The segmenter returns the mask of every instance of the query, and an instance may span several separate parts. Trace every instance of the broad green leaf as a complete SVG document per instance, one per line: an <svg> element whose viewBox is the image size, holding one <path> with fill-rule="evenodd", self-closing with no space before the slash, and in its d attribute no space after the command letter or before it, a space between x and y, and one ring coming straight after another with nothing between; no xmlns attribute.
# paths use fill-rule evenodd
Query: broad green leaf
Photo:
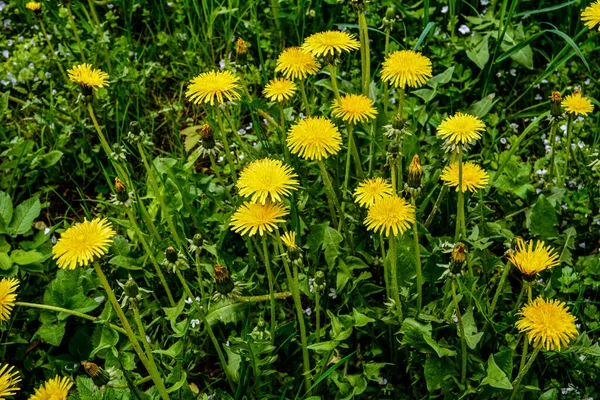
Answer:
<svg viewBox="0 0 600 400"><path fill-rule="evenodd" d="M5 226L9 225L12 219L13 215L13 205L12 201L10 197L6 192L0 191L0 217L3 221Z"/></svg>
<svg viewBox="0 0 600 400"><path fill-rule="evenodd" d="M492 108L500 99L495 99L495 93L492 93L487 96L481 100L473 104L470 108L470 113L480 118L482 118L486 116Z"/></svg>
<svg viewBox="0 0 600 400"><path fill-rule="evenodd" d="M478 34L471 41L471 43L474 47L466 52L467 57L477 65L481 69L483 69L489 60L490 57L489 52L489 35L484 35L482 40Z"/></svg>
<svg viewBox="0 0 600 400"><path fill-rule="evenodd" d="M40 167L44 168L48 168L54 165L62 158L63 154L63 152L57 150L53 150L43 155L38 158L38 163Z"/></svg>
<svg viewBox="0 0 600 400"><path fill-rule="evenodd" d="M213 306L207 316L208 323L211 325L221 322L225 324L230 323L235 323L242 320L246 317L247 305L243 303L237 303L233 304L228 304L222 307L215 309Z"/></svg>
<svg viewBox="0 0 600 400"><path fill-rule="evenodd" d="M493 354L488 357L488 363L487 376L482 380L481 385L489 385L495 388L508 390L513 389L513 387L509 379L505 373L496 363L494 359L494 355Z"/></svg>
<svg viewBox="0 0 600 400"><path fill-rule="evenodd" d="M21 265L25 265L33 263L42 260L44 257L44 255L34 250L30 251L26 251L18 249L11 252L11 260L16 264Z"/></svg>
<svg viewBox="0 0 600 400"><path fill-rule="evenodd" d="M440 358L446 356L454 356L456 355L456 351L440 346L432 337L426 334L423 334L422 337L427 344L433 349Z"/></svg>
<svg viewBox="0 0 600 400"><path fill-rule="evenodd" d="M63 337L65 333L66 322L62 321L63 322L51 323L46 323L42 324L36 333L35 336L39 337L44 342L57 347L61 344Z"/></svg>
<svg viewBox="0 0 600 400"><path fill-rule="evenodd" d="M339 343L340 342L336 340L332 340L330 341L326 341L318 343L317 343L307 346L307 348L318 353L319 354L323 354L327 353L331 351L337 347Z"/></svg>
<svg viewBox="0 0 600 400"><path fill-rule="evenodd" d="M424 368L424 375L428 391L431 392L441 388L445 382L454 385L452 382L451 377L457 375L454 367L454 363L447 358L429 357L425 363Z"/></svg>
<svg viewBox="0 0 600 400"><path fill-rule="evenodd" d="M355 309L353 309L353 315L355 323L354 324L355 327L362 327L368 324L368 323L375 322L375 319L369 317L359 312Z"/></svg>
<svg viewBox="0 0 600 400"><path fill-rule="evenodd" d="M15 209L12 221L9 226L9 231L13 236L23 234L29 231L35 219L39 216L41 209L39 198L35 197L27 200L18 205Z"/></svg>
<svg viewBox="0 0 600 400"><path fill-rule="evenodd" d="M118 342L119 338L119 334L107 325L103 325L96 328L100 330L99 331L99 336L96 336L98 333L95 333L96 339L97 345L91 353L89 358L91 358L99 352L105 349L111 348L116 346Z"/></svg>
<svg viewBox="0 0 600 400"><path fill-rule="evenodd" d="M381 363L367 362L363 367L363 373L365 377L369 380L377 382L381 381L380 380L380 370L384 367L390 365L395 365L391 363Z"/></svg>
<svg viewBox="0 0 600 400"><path fill-rule="evenodd" d="M0 254L0 269L3 270L7 270L11 268L12 266L12 261L10 257L7 253L3 252L1 253Z"/></svg>
<svg viewBox="0 0 600 400"><path fill-rule="evenodd" d="M466 342L468 347L473 350L477 345L483 336L483 332L477 333L477 328L474 320L473 311L469 309L462 317L463 326L465 337ZM457 323L457 330L460 338L460 330Z"/></svg>
<svg viewBox="0 0 600 400"><path fill-rule="evenodd" d="M87 297L87 293L84 293L82 283L87 275L94 270L92 268L89 273L79 268L74 270L68 270L60 269L57 273L55 279L49 283L46 287L43 298L44 304L56 306L73 310L84 313L91 311L97 308L100 304L91 298ZM65 313L58 313L59 320L65 319L70 315Z"/></svg>
<svg viewBox="0 0 600 400"><path fill-rule="evenodd" d="M532 235L538 235L543 239L553 238L558 236L558 232L556 226L558 223L554 208L542 193L539 197L532 209L531 215L528 226L529 230Z"/></svg>
<svg viewBox="0 0 600 400"><path fill-rule="evenodd" d="M166 355L172 358L176 358L182 351L184 346L184 342L181 340L179 340L176 342L166 350L155 350L151 352L153 353Z"/></svg>
<svg viewBox="0 0 600 400"><path fill-rule="evenodd" d="M441 73L431 78L427 81L427 85L434 89L434 90L440 85L442 85L451 81L453 73L455 69L455 66L453 65Z"/></svg>
<svg viewBox="0 0 600 400"><path fill-rule="evenodd" d="M401 327L400 332L403 336L401 341L403 345L418 347L422 345L424 341L422 336L431 336L432 328L432 324L423 324L411 318L405 318L403 322Z"/></svg>

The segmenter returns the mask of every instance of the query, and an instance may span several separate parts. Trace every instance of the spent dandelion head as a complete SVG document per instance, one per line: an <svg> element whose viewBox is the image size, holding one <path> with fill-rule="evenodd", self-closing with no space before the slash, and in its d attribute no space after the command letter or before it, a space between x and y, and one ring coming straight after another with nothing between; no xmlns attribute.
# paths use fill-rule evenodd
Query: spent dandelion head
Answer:
<svg viewBox="0 0 600 400"><path fill-rule="evenodd" d="M36 389L34 394L29 397L29 400L66 400L73 383L70 378L66 377L62 377L62 378L57 375L56 377L48 380L40 387Z"/></svg>
<svg viewBox="0 0 600 400"><path fill-rule="evenodd" d="M401 235L413 225L416 221L415 212L415 208L403 198L396 195L392 195L376 200L368 210L368 214L364 222L368 230L383 234L387 237L392 233L395 236Z"/></svg>
<svg viewBox="0 0 600 400"><path fill-rule="evenodd" d="M247 53L248 51L248 49L245 41L241 38L241 37L237 39L236 44L236 53L239 55L243 55Z"/></svg>
<svg viewBox="0 0 600 400"><path fill-rule="evenodd" d="M475 116L459 112L444 119L437 128L437 135L443 139L445 139L456 145L464 145L469 143L474 140L481 138L481 133L479 133L485 129L485 123Z"/></svg>
<svg viewBox="0 0 600 400"><path fill-rule="evenodd" d="M25 7L30 10L35 12L39 12L41 9L41 3L32 1L25 3Z"/></svg>
<svg viewBox="0 0 600 400"><path fill-rule="evenodd" d="M109 85L108 78L109 80L109 75L99 69L95 69L89 64L74 65L70 70L66 70L70 80L76 83L85 89L98 89Z"/></svg>
<svg viewBox="0 0 600 400"><path fill-rule="evenodd" d="M342 97L339 101L335 100L332 107L332 115L337 118L341 118L343 121L355 124L358 122L364 122L376 117L377 111L372 102L369 98L363 95L349 94Z"/></svg>
<svg viewBox="0 0 600 400"><path fill-rule="evenodd" d="M559 256L552 247L548 245L547 247L543 241L537 241L534 248L534 241L525 242L522 238L517 238L516 243L516 251L511 250L508 257L509 261L514 265L525 275L532 276L540 272L551 268L560 264Z"/></svg>
<svg viewBox="0 0 600 400"><path fill-rule="evenodd" d="M0 281L0 322L5 321L9 319L16 300L17 294L15 293L19 286L19 281L14 278L3 278Z"/></svg>
<svg viewBox="0 0 600 400"><path fill-rule="evenodd" d="M261 236L266 232L272 232L277 228L277 224L286 221L282 218L289 214L288 208L279 203L275 204L271 203L264 204L244 202L232 216L230 225L232 230L243 235L253 236L258 232Z"/></svg>
<svg viewBox="0 0 600 400"><path fill-rule="evenodd" d="M4 399L8 396L14 396L20 389L17 385L20 383L21 379L18 375L18 371L15 371L13 366L9 366L8 364L0 365L0 399Z"/></svg>
<svg viewBox="0 0 600 400"><path fill-rule="evenodd" d="M569 311L565 304L555 299L547 300L539 297L524 306L518 314L522 317L516 322L515 326L519 331L527 334L530 343L534 343L534 347L542 347L549 351L556 350L567 347L572 339L577 336L578 331L575 323L576 319Z"/></svg>
<svg viewBox="0 0 600 400"><path fill-rule="evenodd" d="M553 91L550 96L551 102L551 115L554 117L559 117L562 113L562 105L561 107L562 100L561 93L558 91Z"/></svg>
<svg viewBox="0 0 600 400"><path fill-rule="evenodd" d="M403 89L407 86L415 88L421 86L426 83L428 79L432 77L432 65L430 59L417 52L410 50L399 50L388 55L383 63L381 72L383 81L386 81L395 87Z"/></svg>
<svg viewBox="0 0 600 400"><path fill-rule="evenodd" d="M596 25L600 25L600 1L597 1L585 8L581 15L581 20L584 21L586 27L590 29L594 29ZM598 27L599 31L600 31L600 26Z"/></svg>
<svg viewBox="0 0 600 400"><path fill-rule="evenodd" d="M303 51L310 52L314 57L327 56L332 56L330 57L340 56L345 51L352 51L358 49L360 45L359 41L355 39L354 35L344 32L331 30L313 34L304 40L302 47Z"/></svg>
<svg viewBox="0 0 600 400"><path fill-rule="evenodd" d="M241 94L236 90L241 88L239 76L230 71L219 71L213 70L213 71L202 73L190 81L185 95L193 104L208 103L215 105L215 98L219 105L227 101L237 100L241 98Z"/></svg>
<svg viewBox="0 0 600 400"><path fill-rule="evenodd" d="M407 183L410 188L416 189L421 187L421 181L423 174L423 169L421 165L419 154L415 154L409 166L408 171L408 176Z"/></svg>
<svg viewBox="0 0 600 400"><path fill-rule="evenodd" d="M393 187L381 177L376 177L363 180L354 191L354 195L355 201L362 207L370 207L375 201L387 196L393 195Z"/></svg>
<svg viewBox="0 0 600 400"><path fill-rule="evenodd" d="M580 90L575 90L571 95L567 95L562 101L562 106L566 111L575 115L580 115L585 116L593 111L594 107L591 101L588 97L583 97Z"/></svg>
<svg viewBox="0 0 600 400"><path fill-rule="evenodd" d="M269 100L272 101L282 102L291 98L295 94L296 90L296 86L294 82L290 80L281 78L277 78L270 81L265 87L263 91L264 96Z"/></svg>
<svg viewBox="0 0 600 400"><path fill-rule="evenodd" d="M305 52L299 47L291 47L283 50L277 60L275 72L281 72L287 79L304 79L309 75L314 75L319 71L321 67L312 54Z"/></svg>
<svg viewBox="0 0 600 400"><path fill-rule="evenodd" d="M283 161L266 158L254 161L245 168L240 175L237 184L240 195L247 197L251 197L251 201L263 204L270 202L281 202L285 197L289 196L292 190L297 190L298 183L297 176L289 165L283 163Z"/></svg>
<svg viewBox="0 0 600 400"><path fill-rule="evenodd" d="M342 139L339 130L330 120L323 117L309 117L302 120L291 128L287 138L287 145L291 153L296 154L305 159L314 160L320 160L329 156L337 153L341 148Z"/></svg>
<svg viewBox="0 0 600 400"><path fill-rule="evenodd" d="M489 180L488 173L475 163L469 162L462 162L462 192L470 191L473 192L486 186ZM440 177L448 187L456 187L456 191L459 191L459 165L457 161L444 168Z"/></svg>
<svg viewBox="0 0 600 400"><path fill-rule="evenodd" d="M105 254L113 241L113 237L116 233L107 219L97 218L91 221L86 221L74 225L65 231L52 249L53 258L57 260L57 266L60 268L74 269L79 266L86 266Z"/></svg>

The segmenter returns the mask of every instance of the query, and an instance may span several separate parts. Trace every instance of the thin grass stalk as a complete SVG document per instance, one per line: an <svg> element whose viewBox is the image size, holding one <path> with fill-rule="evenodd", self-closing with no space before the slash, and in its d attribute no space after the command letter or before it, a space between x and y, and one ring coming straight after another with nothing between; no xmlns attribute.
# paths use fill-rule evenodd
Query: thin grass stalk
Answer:
<svg viewBox="0 0 600 400"><path fill-rule="evenodd" d="M200 262L200 248L197 248L195 252L195 260L197 277L199 288L200 294L200 298L203 299L205 298L204 291L204 286Z"/></svg>
<svg viewBox="0 0 600 400"><path fill-rule="evenodd" d="M386 255L383 235L379 235L380 242L381 256L382 256L383 264L383 268L384 282L386 290L386 299L390 298L390 290L389 273L388 269L387 264L385 261L386 259Z"/></svg>
<svg viewBox="0 0 600 400"><path fill-rule="evenodd" d="M528 361L524 366L519 372L517 378L513 381L512 385L513 387L513 391L509 400L513 400L517 394L521 382L524 377L530 369L536 359L538 354L541 349L541 345L535 348Z"/></svg>
<svg viewBox="0 0 600 400"><path fill-rule="evenodd" d="M275 301L274 292L275 294L274 285L274 276L271 268L268 249L266 235L262 235L262 241L264 258L267 275L269 292L270 308L270 327L271 343L274 343L275 338L276 322L277 324L276 317Z"/></svg>
<svg viewBox="0 0 600 400"><path fill-rule="evenodd" d="M290 160L291 156L288 148L286 144L287 142L286 121L285 118L284 108L282 103L279 103L281 126L281 127L280 133L281 132L280 138L282 150L286 163Z"/></svg>
<svg viewBox="0 0 600 400"><path fill-rule="evenodd" d="M443 185L430 213L425 222L424 227L427 228L429 227L433 220L440 207L442 201L448 189L446 185Z"/></svg>
<svg viewBox="0 0 600 400"><path fill-rule="evenodd" d="M338 218L336 216L337 212L341 210L341 206L340 205L335 194L328 172L326 170L322 159L318 159L317 162L319 166L323 180L328 200L332 221L337 226L339 226L338 222ZM343 216L340 216L339 220L342 221L343 220Z"/></svg>
<svg viewBox="0 0 600 400"><path fill-rule="evenodd" d="M464 211L464 203L463 180L463 167L462 163L463 155L462 148L459 148L458 156L457 160L459 169L459 180L457 198L458 196L457 205L457 213L455 235L455 242L459 241L462 232L463 238L461 239L466 240L466 224L463 228L465 216Z"/></svg>
<svg viewBox="0 0 600 400"><path fill-rule="evenodd" d="M158 368L155 361L150 344L148 341L148 336L145 329L140 315L139 310L137 305L133 305L132 308L139 335L143 338L142 342L150 366L158 372Z"/></svg>
<svg viewBox="0 0 600 400"><path fill-rule="evenodd" d="M217 167L216 161L214 155L210 152L209 156L211 163L211 167L215 174L219 183L223 188L226 195L231 204L234 204L234 201L229 190L228 189Z"/></svg>
<svg viewBox="0 0 600 400"><path fill-rule="evenodd" d="M565 164L564 173L562 178L566 181L569 173L569 166L571 150L572 136L573 114L568 112L567 123L567 142L565 150Z"/></svg>
<svg viewBox="0 0 600 400"><path fill-rule="evenodd" d="M112 72L111 64L108 49L104 40L104 34L101 23L96 12L93 0L88 0L89 9L98 31L102 45L107 66L109 74Z"/></svg>
<svg viewBox="0 0 600 400"><path fill-rule="evenodd" d="M81 41L70 6L70 1L66 1L65 7L67 10L68 15L70 24L71 24L74 35L76 39L81 57L83 63L86 63L86 59L85 55Z"/></svg>
<svg viewBox="0 0 600 400"><path fill-rule="evenodd" d="M413 237L415 252L416 263L417 293L417 308L420 312L422 308L422 297L423 299L422 291L423 281L421 260L419 240L418 233L418 224L416 221L413 226ZM411 196L411 201L413 206L416 210L416 200L415 196Z"/></svg>
<svg viewBox="0 0 600 400"><path fill-rule="evenodd" d="M307 117L311 115L311 111L309 102L306 94L305 81L304 79L300 79L298 82L300 88L303 106L304 106L304 111Z"/></svg>
<svg viewBox="0 0 600 400"><path fill-rule="evenodd" d="M391 290L393 298L396 308L396 314L400 322L403 320L403 315L401 302L399 292L398 280L397 275L397 237L393 234L388 237L389 245L389 256L391 260Z"/></svg>
<svg viewBox="0 0 600 400"><path fill-rule="evenodd" d="M335 98L339 103L341 99L339 90L337 85L337 81L336 70L334 65L330 63L328 65L330 73L330 77Z"/></svg>
<svg viewBox="0 0 600 400"><path fill-rule="evenodd" d="M362 79L363 89L362 91L364 96L368 96L369 92L370 78L370 47L368 35L368 27L364 12L359 12L359 29L360 33L362 68Z"/></svg>
<svg viewBox="0 0 600 400"><path fill-rule="evenodd" d="M320 321L320 311L321 313L320 304L320 292L321 291L316 288L315 289L315 341L316 343L320 343L320 330L321 326Z"/></svg>
<svg viewBox="0 0 600 400"><path fill-rule="evenodd" d="M387 115L389 104L389 93L390 95L389 85L387 81L384 81L384 104L383 102L384 110L384 114L387 119ZM389 27L386 27L385 32L385 41L384 54L384 58L388 55L389 51L389 46L391 30Z"/></svg>
<svg viewBox="0 0 600 400"><path fill-rule="evenodd" d="M461 383L465 384L464 383L466 379L467 365L467 355L466 342L463 323L456 292L456 286L455 279L451 279L451 284L452 296L459 327L459 331L461 342Z"/></svg>
<svg viewBox="0 0 600 400"><path fill-rule="evenodd" d="M499 282L491 304L489 309L488 314L490 318L491 319L495 310L496 305L500 295L502 292L504 285L512 264L510 262L505 265Z"/></svg>
<svg viewBox="0 0 600 400"><path fill-rule="evenodd" d="M221 135L223 140L225 155L231 170L231 173L233 178L234 184L237 183L237 175L234 162L232 157L229 143L220 112L216 110L217 121Z"/></svg>
<svg viewBox="0 0 600 400"><path fill-rule="evenodd" d="M45 28L45 23L44 25L42 17L41 12L38 19L38 20L44 36L52 54L52 58L56 61L57 66L61 73L64 79L68 84L69 80L69 79L62 65L58 59L56 53L48 35Z"/></svg>

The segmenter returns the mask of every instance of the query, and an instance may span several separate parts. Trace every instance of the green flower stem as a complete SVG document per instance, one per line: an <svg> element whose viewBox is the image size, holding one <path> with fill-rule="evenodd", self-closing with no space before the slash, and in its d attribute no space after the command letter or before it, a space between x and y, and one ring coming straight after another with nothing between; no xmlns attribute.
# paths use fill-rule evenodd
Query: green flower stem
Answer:
<svg viewBox="0 0 600 400"><path fill-rule="evenodd" d="M173 298L172 294L161 269L156 259L152 250L147 242L138 226L136 221L130 208L125 207L131 226L134 230L140 241L145 251L149 257L154 267L156 273L166 293L171 307L175 307L176 304Z"/></svg>
<svg viewBox="0 0 600 400"><path fill-rule="evenodd" d="M197 276L198 284L199 285L200 297L201 299L205 299L204 288L204 287L201 268L200 263L200 248L197 248L195 252L195 260Z"/></svg>
<svg viewBox="0 0 600 400"><path fill-rule="evenodd" d="M217 109L216 111L217 121L221 135L223 140L225 156L229 164L234 183L237 183L237 175L234 162L232 157L228 137L227 139L227 134L224 127L222 119L221 114Z"/></svg>
<svg viewBox="0 0 600 400"><path fill-rule="evenodd" d="M247 296L239 296L236 300L240 302L251 303L256 303L261 302L270 301L270 296L268 293L267 295ZM274 294L274 298L277 300L281 299L285 299L293 296L293 293L290 291L279 292Z"/></svg>
<svg viewBox="0 0 600 400"><path fill-rule="evenodd" d="M269 291L270 311L270 325L271 343L274 343L275 338L276 322L277 324L276 317L275 300L274 293L275 295L274 286L274 276L271 268L268 249L266 235L262 235L262 242L265 265L267 273Z"/></svg>
<svg viewBox="0 0 600 400"><path fill-rule="evenodd" d="M368 35L368 27L364 12L359 12L359 26L361 46L362 71L363 95L367 97L369 93L370 77L370 47Z"/></svg>
<svg viewBox="0 0 600 400"><path fill-rule="evenodd" d="M207 319L204 311L196 301L191 302L200 316L214 347L217 352L219 360L225 372L231 391L235 394L235 387L231 371L229 366L227 363L220 345ZM184 289L185 295L190 298L194 299L195 297L189 288L186 282L179 269L175 269L176 274L180 281Z"/></svg>
<svg viewBox="0 0 600 400"><path fill-rule="evenodd" d="M422 291L423 281L421 260L419 240L418 233L418 224L416 221L413 226L413 236L415 252L416 263L417 285L417 308L420 312L422 308ZM411 196L411 201L413 206L416 210L416 201L415 196Z"/></svg>
<svg viewBox="0 0 600 400"><path fill-rule="evenodd" d="M451 282L452 295L456 314L458 320L459 330L461 342L461 383L464 383L466 379L467 365L467 353L465 336L463 323L456 292L456 286L455 279L452 279Z"/></svg>
<svg viewBox="0 0 600 400"><path fill-rule="evenodd" d="M436 214L440 208L442 201L445 196L447 192L448 188L446 185L443 185L437 198L430 213L425 222L424 227L428 228L433 221L434 218Z"/></svg>
<svg viewBox="0 0 600 400"><path fill-rule="evenodd" d="M525 367L527 356L529 343L528 338L526 333L522 335L524 339L523 350L520 362L519 374L521 374L521 372ZM530 282L529 281L525 281L523 286L527 292L528 298L528 302L532 302L532 286Z"/></svg>
<svg viewBox="0 0 600 400"><path fill-rule="evenodd" d="M108 69L109 75L112 69L111 66L110 59L107 47L104 41L104 33L100 21L96 12L93 0L88 0L88 3L92 17L96 25L100 39L99 41L102 43L103 48L106 62Z"/></svg>
<svg viewBox="0 0 600 400"><path fill-rule="evenodd" d="M348 198L348 188L350 171L351 159L351 149L354 145L353 144L354 140L353 139L353 130L354 126L351 122L347 124L348 142L348 150L346 156L346 160L344 180L343 189L343 198L346 199ZM342 203L342 211L343 209L345 203ZM343 210L342 212L342 218L343 216Z"/></svg>
<svg viewBox="0 0 600 400"><path fill-rule="evenodd" d="M286 122L285 117L283 104L279 103L280 114L281 126L280 124L281 130L281 134L280 139L281 143L282 151L284 155L284 159L287 163L291 156L289 150L286 144L287 142Z"/></svg>
<svg viewBox="0 0 600 400"><path fill-rule="evenodd" d="M183 243L180 237L177 229L167 206L163 195L158 185L157 180L153 166L149 164L144 148L138 141L137 148L140 154L155 196L159 203L163 214L165 218L178 247L181 248L183 247Z"/></svg>
<svg viewBox="0 0 600 400"><path fill-rule="evenodd" d="M500 295L502 292L507 276L511 268L512 263L508 262L505 266L499 282L494 296L488 313L490 319L491 319L495 310L496 305Z"/></svg>
<svg viewBox="0 0 600 400"><path fill-rule="evenodd" d="M567 177L569 173L569 164L571 151L572 135L572 130L573 114L568 112L567 123L567 140L565 152L565 163L564 174L562 178L566 181Z"/></svg>
<svg viewBox="0 0 600 400"><path fill-rule="evenodd" d="M552 150L550 166L549 176L552 176L555 171L558 175L558 168L556 168L555 161L556 163L555 157L557 148L556 133L558 125L558 119L554 116L551 123L550 136L552 145ZM557 181L559 177L556 175Z"/></svg>
<svg viewBox="0 0 600 400"><path fill-rule="evenodd" d="M306 94L305 81L304 79L300 79L298 82L300 89L303 104L305 113L307 117L311 115L311 111L309 102Z"/></svg>
<svg viewBox="0 0 600 400"><path fill-rule="evenodd" d="M136 323L139 335L143 338L142 342L149 364L154 370L159 371L155 361L150 344L146 338L147 334L140 316L139 310L137 305L130 307L133 309L134 319Z"/></svg>
<svg viewBox="0 0 600 400"><path fill-rule="evenodd" d="M327 195L332 221L338 227L338 220L336 216L337 212L341 210L341 207L338 201L332 184L328 173L326 170L322 159L318 159L317 162L319 166ZM340 215L339 224L341 224L344 216Z"/></svg>
<svg viewBox="0 0 600 400"><path fill-rule="evenodd" d="M400 153L399 154L397 163L398 183L398 190L399 192L403 190L403 152L402 154L403 147L403 143L402 139L399 134L396 139ZM403 118L403 114L405 95L405 88L399 88L399 100L398 113L402 119Z"/></svg>
<svg viewBox="0 0 600 400"><path fill-rule="evenodd" d="M389 273L388 269L387 264L385 261L386 259L386 255L383 235L379 234L381 252L383 263L383 268L384 280L386 291L386 299L391 297L390 296L390 290Z"/></svg>
<svg viewBox="0 0 600 400"><path fill-rule="evenodd" d="M337 84L337 79L335 67L333 64L328 64L333 91L336 99L339 102L341 99Z"/></svg>
<svg viewBox="0 0 600 400"><path fill-rule="evenodd" d="M388 237L389 245L389 256L391 260L391 290L393 298L396 304L396 313L400 322L403 320L402 307L399 292L398 280L397 275L397 237L393 234Z"/></svg>
<svg viewBox="0 0 600 400"><path fill-rule="evenodd" d="M280 235L279 230L276 230L276 241L278 250L283 262L285 271L292 293L299 326L303 360L303 372L304 387L307 392L310 388L311 384L310 367L310 360L307 345L307 337L305 323L302 309L298 278L298 270L297 266L293 265L293 276L290 269L288 261L284 254L283 246Z"/></svg>
<svg viewBox="0 0 600 400"><path fill-rule="evenodd" d="M228 114L226 107L225 109L221 109L221 110L231 129L242 150L242 152L248 155L250 155L251 154L249 149L246 144L240 136L237 129L236 129L232 119ZM248 97L251 98L251 97L248 93Z"/></svg>
<svg viewBox="0 0 600 400"><path fill-rule="evenodd" d="M68 17L75 37L76 39L81 57L83 63L86 63L86 59L85 55L79 34L74 19L70 6L70 1L66 1L65 7L67 10Z"/></svg>
<svg viewBox="0 0 600 400"><path fill-rule="evenodd" d="M57 66L66 82L69 82L69 79L62 65L58 59L56 55L56 53L48 35L45 28L45 24L43 23L43 19L40 12L40 14L38 20L43 33L47 43L52 55L51 57L56 61Z"/></svg>
<svg viewBox="0 0 600 400"><path fill-rule="evenodd" d="M466 228L464 208L464 202L463 179L463 168L462 161L463 157L462 148L460 148L458 154L459 178L458 191L457 214L455 236L455 242L458 242L461 238L461 232L462 234L462 240L466 240Z"/></svg>
<svg viewBox="0 0 600 400"><path fill-rule="evenodd" d="M169 396L166 391L163 381L157 369L153 368L141 347L138 340L131 327L123 311L120 306L116 297L107 279L102 270L98 261L93 261L94 268L99 279L104 288L115 311L135 351L149 374L152 378L154 384L163 400L168 400ZM141 339L145 341L145 337Z"/></svg>
<svg viewBox="0 0 600 400"><path fill-rule="evenodd" d="M321 313L320 304L320 292L316 287L315 290L315 315L316 323L315 334L316 338L315 339L316 343L320 343L320 327L321 329L320 322L320 311Z"/></svg>
<svg viewBox="0 0 600 400"><path fill-rule="evenodd" d="M231 204L234 204L234 201L229 190L228 189L217 167L216 161L214 155L210 152L209 156L211 163L211 167L215 174L219 183L224 189L224 191L227 197Z"/></svg>
<svg viewBox="0 0 600 400"><path fill-rule="evenodd" d="M541 346L537 346L534 350L530 356L528 362L520 370L516 379L512 382L513 390L510 400L514 399L517 394L520 384L522 380L529 370L533 364L538 354L541 349Z"/></svg>
<svg viewBox="0 0 600 400"><path fill-rule="evenodd" d="M59 307L42 304L33 303L25 302L15 302L15 306L27 307L32 308L42 309L52 311L65 313L73 316L88 320L93 322L97 322L97 318L86 314L71 310ZM116 325L112 324L108 324L110 328L122 334L127 335L126 331L120 327ZM138 340L142 340L139 336Z"/></svg>

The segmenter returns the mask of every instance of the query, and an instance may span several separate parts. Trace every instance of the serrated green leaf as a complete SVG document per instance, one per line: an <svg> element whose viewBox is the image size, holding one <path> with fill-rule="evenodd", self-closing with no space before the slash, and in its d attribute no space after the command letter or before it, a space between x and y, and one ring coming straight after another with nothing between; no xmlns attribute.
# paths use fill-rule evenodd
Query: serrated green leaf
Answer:
<svg viewBox="0 0 600 400"><path fill-rule="evenodd" d="M22 202L15 208L13 217L9 227L9 231L13 236L16 235L23 234L30 230L35 219L39 216L41 209L39 198L35 197Z"/></svg>
<svg viewBox="0 0 600 400"><path fill-rule="evenodd" d="M56 347L60 346L65 333L66 322L62 321L63 322L51 323L43 323L34 335L38 337L44 342Z"/></svg>

